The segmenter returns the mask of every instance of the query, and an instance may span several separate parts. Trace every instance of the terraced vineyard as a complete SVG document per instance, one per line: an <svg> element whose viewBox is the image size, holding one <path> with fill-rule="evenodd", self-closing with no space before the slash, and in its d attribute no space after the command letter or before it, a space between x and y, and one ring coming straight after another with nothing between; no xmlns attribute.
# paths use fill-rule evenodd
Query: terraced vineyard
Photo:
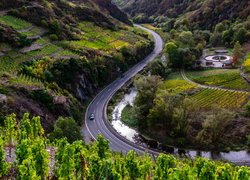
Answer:
<svg viewBox="0 0 250 180"><path fill-rule="evenodd" d="M0 16L0 23L4 24L8 26L11 26L13 29L18 30L26 29L32 27L32 24L28 22L12 16L6 15L2 16Z"/></svg>
<svg viewBox="0 0 250 180"><path fill-rule="evenodd" d="M88 22L81 22L83 23L79 23L78 27L85 33L80 36L81 40L63 42L68 44L68 46L90 48L102 51L106 53L110 53L117 50L130 45L133 45L143 40L143 38L138 36L133 36L135 35L131 32L142 33L146 34L144 32L135 28L128 27L129 32L124 30L118 31L112 31L108 29L104 29L97 26L92 23Z"/></svg>
<svg viewBox="0 0 250 180"><path fill-rule="evenodd" d="M250 92L243 92L235 90L227 90L212 88L200 88L194 84L191 83L181 78L180 72L175 72L170 74L168 78L159 89L160 91L162 90L166 90L170 92L175 94L179 93L190 94L189 96L197 105L201 107L206 108L210 107L216 104L217 105L223 108L229 108L233 109L235 108L237 109L243 107L248 101L250 96ZM226 74L224 73L228 71L224 69L215 69L217 70L198 71L194 71L196 72L188 75L190 76L191 74L193 78L197 77L201 78L202 74L208 75L215 76L218 74ZM237 79L235 81L225 82L223 87L227 87L227 82L232 88L234 82L234 86L237 86L241 81L239 83Z"/></svg>
<svg viewBox="0 0 250 180"><path fill-rule="evenodd" d="M249 93L229 91L225 90L215 89L204 89L199 92L191 96L191 98L198 106L203 107L209 107L214 104L215 104L223 108L240 108L245 104L246 104L249 98Z"/></svg>
<svg viewBox="0 0 250 180"><path fill-rule="evenodd" d="M210 70L194 71L189 71L186 73L188 78L200 84L202 84L212 86L216 86L231 89L242 90L246 90L246 91L250 90L250 87L248 83L242 78L238 69L229 69L231 70L223 69L208 69Z"/></svg>

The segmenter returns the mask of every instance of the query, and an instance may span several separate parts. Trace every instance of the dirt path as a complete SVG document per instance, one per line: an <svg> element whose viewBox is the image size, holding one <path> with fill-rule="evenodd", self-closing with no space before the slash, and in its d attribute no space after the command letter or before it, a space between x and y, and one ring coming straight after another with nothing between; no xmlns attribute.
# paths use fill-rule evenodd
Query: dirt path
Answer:
<svg viewBox="0 0 250 180"><path fill-rule="evenodd" d="M199 87L208 89L221 90L232 92L237 92L242 93L249 94L249 92L244 90L238 90L228 89L216 86L217 87L207 86L209 85L204 85L197 83L190 79L186 76L185 71L183 68L181 71L181 75L183 79L189 82L198 86Z"/></svg>

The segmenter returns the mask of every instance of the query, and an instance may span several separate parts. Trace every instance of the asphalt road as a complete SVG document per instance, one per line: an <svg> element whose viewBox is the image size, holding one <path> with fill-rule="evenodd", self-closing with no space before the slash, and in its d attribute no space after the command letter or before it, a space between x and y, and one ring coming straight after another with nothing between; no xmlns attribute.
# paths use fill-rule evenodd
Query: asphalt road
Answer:
<svg viewBox="0 0 250 180"><path fill-rule="evenodd" d="M133 150L138 153L149 152L147 153L158 154L155 151L147 149L128 140L124 137L119 134L111 125L108 121L106 113L107 105L109 101L116 92L127 82L145 67L149 62L153 60L162 52L163 42L160 36L155 32L146 28L136 25L142 29L151 33L154 38L155 43L155 47L151 54L150 54L144 59L130 69L124 73L124 77L117 79L110 84L97 95L90 104L86 112L85 117L85 125L83 129L85 140L88 141L91 139L97 139L98 134L102 134L110 143L110 148L115 151L127 153L129 150ZM92 112L96 118L93 121L89 120L89 117Z"/></svg>

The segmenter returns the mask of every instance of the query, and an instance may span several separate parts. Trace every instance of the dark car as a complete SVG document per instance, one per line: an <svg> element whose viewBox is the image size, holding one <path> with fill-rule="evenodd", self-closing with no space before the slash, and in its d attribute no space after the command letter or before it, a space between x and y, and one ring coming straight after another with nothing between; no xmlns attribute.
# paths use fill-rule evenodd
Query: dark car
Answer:
<svg viewBox="0 0 250 180"><path fill-rule="evenodd" d="M89 117L90 120L94 120L94 114L92 112Z"/></svg>

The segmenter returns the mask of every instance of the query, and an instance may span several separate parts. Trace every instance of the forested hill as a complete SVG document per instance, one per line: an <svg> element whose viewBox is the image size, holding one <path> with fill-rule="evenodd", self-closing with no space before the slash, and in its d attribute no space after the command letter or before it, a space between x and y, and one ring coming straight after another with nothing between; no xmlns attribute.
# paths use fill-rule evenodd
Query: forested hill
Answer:
<svg viewBox="0 0 250 180"><path fill-rule="evenodd" d="M0 0L0 125L2 124L4 115L15 113L20 116L27 111L34 115L39 115L43 126L47 132L53 131L54 124L59 117L73 117L79 126L83 121L83 109L88 99L96 94L98 90L106 85L116 78L130 67L150 53L153 47L153 43L147 33L133 26L127 15L109 0Z"/></svg>
<svg viewBox="0 0 250 180"><path fill-rule="evenodd" d="M197 0L140 0L134 1L136 0L112 0L118 5L125 11L134 17L139 15L142 16L146 15L146 16L150 17L150 16L154 17L161 16L171 18L178 18L176 17L188 19L193 25L197 25L201 28L211 28L219 22L226 20L234 20L238 18L245 19L250 15L250 2L247 0L240 0L242 1L234 0L201 0L203 1Z"/></svg>

